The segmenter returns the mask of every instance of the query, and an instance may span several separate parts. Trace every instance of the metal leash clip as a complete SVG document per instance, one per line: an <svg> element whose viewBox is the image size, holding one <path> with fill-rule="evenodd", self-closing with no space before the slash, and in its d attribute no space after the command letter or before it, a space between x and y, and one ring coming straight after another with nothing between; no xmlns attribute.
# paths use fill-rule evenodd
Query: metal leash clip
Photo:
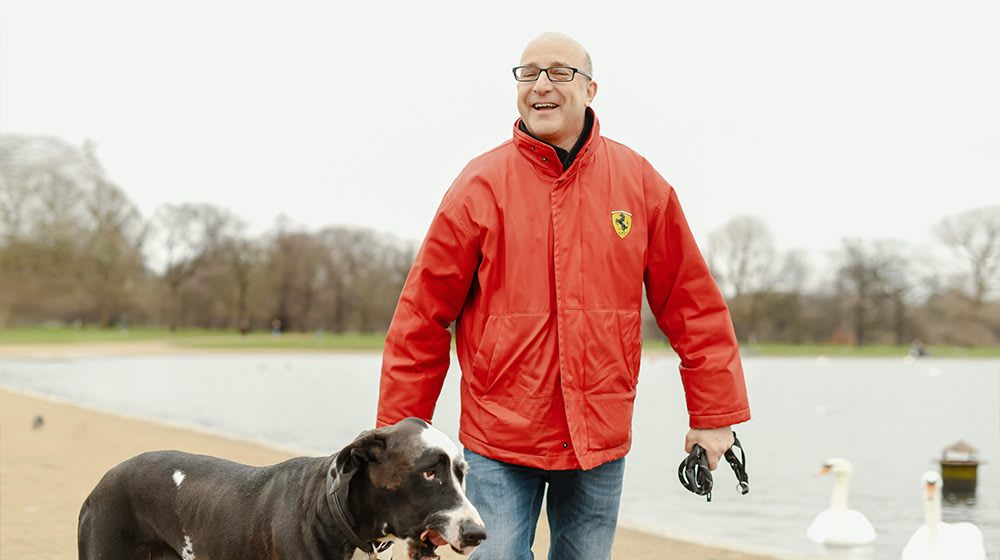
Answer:
<svg viewBox="0 0 1000 560"><path fill-rule="evenodd" d="M687 489L697 495L705 495L708 502L711 502L713 483L713 479L708 463L707 453L700 445L695 444L689 454L680 464L678 470L678 477L682 485ZM725 452L724 456L736 475L738 482L738 489L743 496L749 492L748 476L746 470L746 459L745 452L735 432L733 432L734 444ZM738 448L740 452L740 459L734 453L733 448Z"/></svg>

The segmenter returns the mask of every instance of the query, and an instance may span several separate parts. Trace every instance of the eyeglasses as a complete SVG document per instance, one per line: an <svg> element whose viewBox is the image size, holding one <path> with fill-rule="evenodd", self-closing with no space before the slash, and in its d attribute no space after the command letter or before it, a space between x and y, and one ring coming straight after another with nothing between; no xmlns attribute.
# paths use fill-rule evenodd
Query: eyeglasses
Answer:
<svg viewBox="0 0 1000 560"><path fill-rule="evenodd" d="M514 77L519 82L533 82L537 80L543 72L547 75L548 80L552 82L571 82L578 73L589 79L593 79L590 75L574 67L560 66L541 68L534 66L518 66L513 68Z"/></svg>

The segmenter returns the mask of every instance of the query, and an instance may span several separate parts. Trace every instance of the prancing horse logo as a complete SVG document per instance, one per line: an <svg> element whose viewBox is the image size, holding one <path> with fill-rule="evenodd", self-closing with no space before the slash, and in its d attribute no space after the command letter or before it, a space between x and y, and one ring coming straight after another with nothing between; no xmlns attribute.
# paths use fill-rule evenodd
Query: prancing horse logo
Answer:
<svg viewBox="0 0 1000 560"><path fill-rule="evenodd" d="M623 239L630 233L632 224L632 213L622 210L617 210L612 212L612 224L618 236Z"/></svg>

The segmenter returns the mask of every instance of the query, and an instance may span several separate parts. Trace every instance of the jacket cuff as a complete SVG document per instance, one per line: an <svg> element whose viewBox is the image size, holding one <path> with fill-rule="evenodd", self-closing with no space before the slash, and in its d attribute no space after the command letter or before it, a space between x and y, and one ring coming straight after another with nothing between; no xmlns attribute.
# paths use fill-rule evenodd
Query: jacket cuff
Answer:
<svg viewBox="0 0 1000 560"><path fill-rule="evenodd" d="M739 411L725 414L711 415L689 415L689 427L692 429L712 429L730 426L748 421L751 417L749 407Z"/></svg>

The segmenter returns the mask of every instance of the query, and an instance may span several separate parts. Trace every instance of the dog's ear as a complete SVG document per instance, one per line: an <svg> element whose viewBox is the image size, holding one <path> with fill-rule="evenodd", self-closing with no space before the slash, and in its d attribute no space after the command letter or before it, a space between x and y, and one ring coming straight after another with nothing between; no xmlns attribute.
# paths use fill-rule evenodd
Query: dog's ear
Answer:
<svg viewBox="0 0 1000 560"><path fill-rule="evenodd" d="M360 434L356 439L337 454L335 468L341 475L353 472L365 464L380 462L384 456L386 447L385 436L376 430L368 430Z"/></svg>

